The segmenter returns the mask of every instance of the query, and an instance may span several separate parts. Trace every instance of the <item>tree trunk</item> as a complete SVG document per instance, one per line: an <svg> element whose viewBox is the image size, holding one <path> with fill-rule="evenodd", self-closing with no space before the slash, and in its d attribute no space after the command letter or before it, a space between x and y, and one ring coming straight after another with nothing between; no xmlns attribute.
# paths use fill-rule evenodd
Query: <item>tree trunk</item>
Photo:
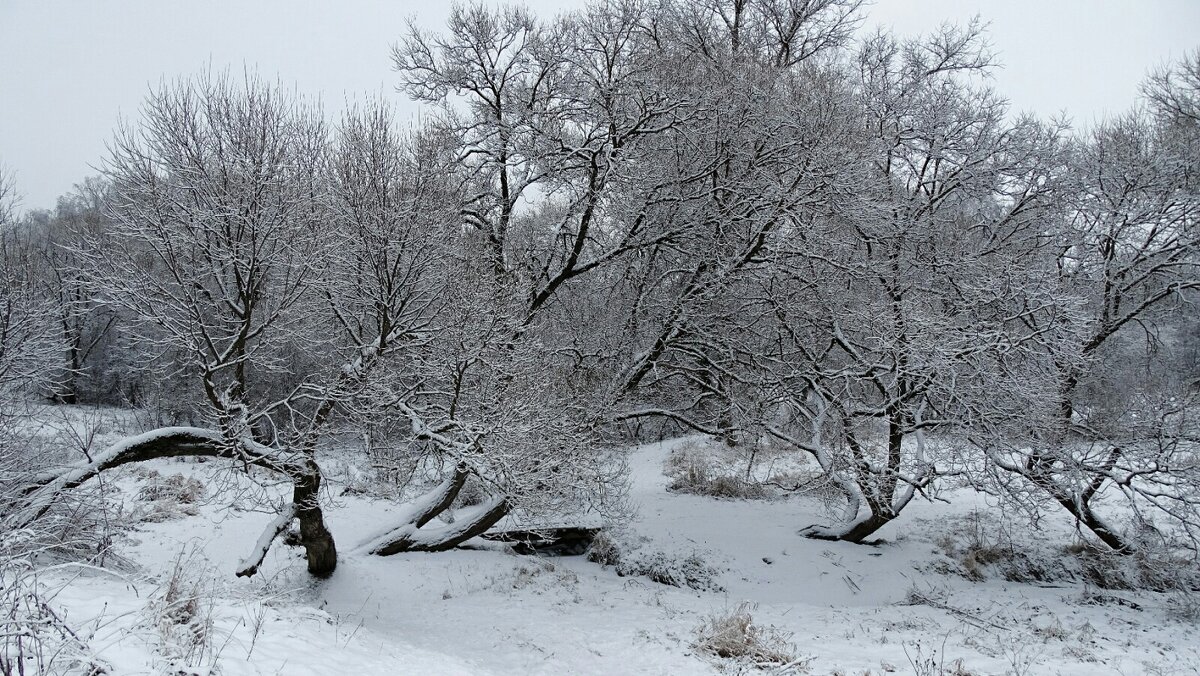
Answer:
<svg viewBox="0 0 1200 676"><path fill-rule="evenodd" d="M461 517L455 523L436 528L424 529L417 528L413 523L402 525L365 546L370 553L382 556L387 556L405 552L432 552L447 551L472 538L483 534L508 513L510 508L506 499L500 498L481 505L472 513Z"/></svg>
<svg viewBox="0 0 1200 676"><path fill-rule="evenodd" d="M127 464L162 458L193 456L206 457L224 457L266 467L292 476L292 468L249 449L236 447L228 442L217 432L201 428L174 427L160 429L125 439L97 454L88 462L33 477L29 485L24 488L18 498L3 506L3 512L7 525L17 528L27 525L44 514L61 492L77 487L107 470Z"/></svg>
<svg viewBox="0 0 1200 676"><path fill-rule="evenodd" d="M866 518L846 525L833 527L811 526L800 531L801 535L808 538L832 541L842 541L860 544L896 517L894 514L873 513Z"/></svg>
<svg viewBox="0 0 1200 676"><path fill-rule="evenodd" d="M337 554L334 539L323 520L323 515L319 502L319 495L321 480L320 469L311 458L306 461L304 469L300 475L294 478L293 500L300 529L300 538L306 554L308 572L317 577L328 577L333 573L337 565Z"/></svg>
<svg viewBox="0 0 1200 676"><path fill-rule="evenodd" d="M34 478L15 500L0 507L0 516L8 528L22 528L34 522L48 511L60 493L80 485L107 470L127 464L161 458L192 456L223 457L253 465L263 466L289 476L294 482L293 499L296 517L299 521L302 543L306 550L309 572L315 576L326 577L336 569L337 555L333 537L325 525L319 502L321 475L319 466L310 458L300 466L282 463L254 449L232 444L216 431L206 429L181 427L160 429L126 439L95 455L91 461Z"/></svg>
<svg viewBox="0 0 1200 676"><path fill-rule="evenodd" d="M842 541L861 544L869 537L896 518L907 501L902 498L894 503L892 493L886 493L888 502L884 503L879 499L880 494L871 490L860 483L841 486L848 502L848 508L844 516L845 522L836 526L811 526L800 531L801 535L811 538L833 541ZM895 488L895 478L885 482L885 486L894 492ZM864 504L869 516L860 519L858 514Z"/></svg>
<svg viewBox="0 0 1200 676"><path fill-rule="evenodd" d="M1057 502L1076 518L1077 522L1090 530L1103 542L1117 553L1132 554L1137 547L1113 529L1091 509L1090 498L1103 484L1102 478L1090 490L1080 493L1074 492L1061 485L1053 475L1054 457L1035 451L1030 457L1024 469L1032 483L1045 491ZM1073 372L1067 372L1060 387L1060 428L1057 440L1060 444L1068 443L1075 408L1072 396L1079 382L1079 377ZM1085 353L1092 351L1102 343L1105 337L1097 336L1084 347Z"/></svg>
<svg viewBox="0 0 1200 676"><path fill-rule="evenodd" d="M1063 507L1076 518L1077 522L1092 531L1099 539L1116 552L1122 554L1133 554L1137 547L1113 529L1091 509L1089 502L1082 496L1077 496L1058 485L1052 477L1039 473L1030 477L1034 484L1044 489Z"/></svg>
<svg viewBox="0 0 1200 676"><path fill-rule="evenodd" d="M412 522L417 529L423 526L450 507L464 485L469 475L466 465L461 463L456 466L454 476L450 480L419 500L417 504L417 509L412 516Z"/></svg>

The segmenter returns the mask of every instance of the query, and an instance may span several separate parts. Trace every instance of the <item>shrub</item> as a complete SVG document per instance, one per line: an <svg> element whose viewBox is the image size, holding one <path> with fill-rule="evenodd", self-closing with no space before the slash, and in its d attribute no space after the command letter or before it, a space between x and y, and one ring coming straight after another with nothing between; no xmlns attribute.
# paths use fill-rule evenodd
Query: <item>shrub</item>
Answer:
<svg viewBox="0 0 1200 676"><path fill-rule="evenodd" d="M672 451L666 461L664 471L671 480L667 487L668 491L706 496L724 499L761 499L769 496L761 484L747 481L738 476L720 471L702 449L693 445L684 445Z"/></svg>
<svg viewBox="0 0 1200 676"><path fill-rule="evenodd" d="M1089 583L1101 589L1110 590L1150 590L1158 592L1191 592L1200 591L1200 572L1196 569L1194 561L1173 556L1169 553L1152 547L1147 547L1130 555L1123 555L1083 542L1064 548L1064 552L1080 567L1080 576Z"/></svg>
<svg viewBox="0 0 1200 676"><path fill-rule="evenodd" d="M608 530L601 530L596 535L586 554L586 559L604 567L617 565L620 561L622 548L620 544Z"/></svg>
<svg viewBox="0 0 1200 676"><path fill-rule="evenodd" d="M722 592L724 588L717 580L720 571L708 565L697 552L692 552L681 558L657 550L646 552L641 552L630 560L616 566L617 575L629 576L633 575L642 576L661 584L704 591Z"/></svg>
<svg viewBox="0 0 1200 676"><path fill-rule="evenodd" d="M203 483L194 478L187 477L177 473L163 477L156 470L150 470L144 473L146 481L139 490L138 499L142 501L168 501L180 504L197 504L205 495L205 489Z"/></svg>
<svg viewBox="0 0 1200 676"><path fill-rule="evenodd" d="M211 595L207 592L201 576L190 570L194 565L183 552L177 557L170 576L157 592L155 601L151 604L152 622L159 636L161 654L167 661L172 673L193 673L192 667L202 664L210 658L213 621L211 613Z"/></svg>
<svg viewBox="0 0 1200 676"><path fill-rule="evenodd" d="M678 553L671 553L648 547L648 539L621 532L600 531L595 537L586 554L588 560L613 569L620 577L633 576L645 577L654 582L676 587L718 592L725 590L717 580L721 572L707 563L699 553L694 551L682 556Z"/></svg>
<svg viewBox="0 0 1200 676"><path fill-rule="evenodd" d="M1166 616L1176 621L1193 624L1200 624L1200 600L1195 593L1181 592L1175 592L1165 601Z"/></svg>
<svg viewBox="0 0 1200 676"><path fill-rule="evenodd" d="M1062 558L1047 552L1040 553L1019 545L1009 537L1007 531L976 510L935 542L952 563L948 571L974 581L982 581L995 574L1009 582L1041 582L1073 578L1073 574Z"/></svg>
<svg viewBox="0 0 1200 676"><path fill-rule="evenodd" d="M135 473L145 480L138 492L136 499L144 504L133 510L132 517L138 521L157 523L198 515L197 505L204 497L206 492L203 483L196 479L177 474L162 476L153 469L148 470L140 469Z"/></svg>
<svg viewBox="0 0 1200 676"><path fill-rule="evenodd" d="M710 657L747 663L758 668L776 668L787 665L803 668L806 664L799 663L795 655L795 645L791 642L792 634L771 626L761 626L755 623L751 614L751 606L744 602L730 612L709 616L696 630L697 637L692 646L697 652Z"/></svg>
<svg viewBox="0 0 1200 676"><path fill-rule="evenodd" d="M64 617L52 605L55 590L48 588L39 577L33 554L45 537L31 530L20 530L0 534L0 674L49 674L68 673L91 674L107 673L104 665L89 656L92 651L84 639L64 621Z"/></svg>
<svg viewBox="0 0 1200 676"><path fill-rule="evenodd" d="M1200 589L1200 573L1193 560L1181 558L1163 546L1145 542L1141 549L1130 555L1118 553L1083 540L1065 547L1053 545L1041 539L1020 543L1009 537L1001 524L986 521L977 511L937 540L936 544L950 560L943 570L977 582L995 576L1013 582L1083 582L1098 589L1123 591L1146 590L1161 592L1194 592Z"/></svg>

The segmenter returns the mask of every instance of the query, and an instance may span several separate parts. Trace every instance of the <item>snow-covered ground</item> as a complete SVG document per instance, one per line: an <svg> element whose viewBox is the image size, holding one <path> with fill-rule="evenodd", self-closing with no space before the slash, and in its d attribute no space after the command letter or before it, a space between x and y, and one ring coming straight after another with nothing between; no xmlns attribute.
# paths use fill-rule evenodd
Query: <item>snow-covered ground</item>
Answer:
<svg viewBox="0 0 1200 676"><path fill-rule="evenodd" d="M263 512L231 512L216 491L216 463L158 461L120 474L115 495L137 508L137 492L151 469L163 477L180 473L207 483L210 496L195 509L153 517L122 538L115 551L135 564L126 571L67 566L42 576L68 620L111 674L701 674L749 668L700 655L693 646L700 623L747 602L756 624L790 633L798 660L786 670L796 673L939 673L1001 674L1198 673L1200 646L1196 622L1168 612L1169 594L1095 592L1082 582L1015 583L993 576L978 582L953 573L959 565L945 554L947 535L970 527L983 498L966 492L953 495L950 503L918 503L880 534L884 544L865 546L803 539L795 531L826 516L814 498L736 501L667 492L663 465L678 440L631 449L632 493L639 515L630 529L647 540L642 547L682 561L692 555L717 570L721 591L678 588L606 569L581 557L535 558L487 548L381 558L354 552L354 546L387 522L400 506L359 496L340 496L326 515L342 554L335 576L318 582L307 577L298 549L277 544L255 579L234 579L233 571L271 517ZM197 596L181 620L173 604ZM1032 534L1013 530L1009 536L1034 543Z"/></svg>

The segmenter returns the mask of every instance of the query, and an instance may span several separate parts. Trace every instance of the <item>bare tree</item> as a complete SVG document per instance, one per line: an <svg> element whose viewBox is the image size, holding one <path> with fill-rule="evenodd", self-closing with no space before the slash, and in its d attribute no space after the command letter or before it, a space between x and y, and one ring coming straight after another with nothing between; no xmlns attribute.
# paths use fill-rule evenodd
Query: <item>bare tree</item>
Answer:
<svg viewBox="0 0 1200 676"><path fill-rule="evenodd" d="M18 218L15 213L18 197L12 175L0 170L0 391L4 392L6 403L14 403L52 384L52 363L59 344L51 327L49 307L38 288L38 261L28 220Z"/></svg>
<svg viewBox="0 0 1200 676"><path fill-rule="evenodd" d="M411 25L408 36L394 48L394 60L408 94L445 107L440 125L455 142L455 161L462 191L460 215L469 235L460 240L454 270L458 284L448 295L452 321L435 346L438 374L406 409L419 436L490 485L494 500L465 524L461 518L447 534L414 536L415 520L372 545L378 551L443 547L513 511L524 517L560 513L563 509L601 507L609 494L620 494L608 454L595 448L594 432L605 412L574 399L568 386L573 362L561 358L557 342L587 328L567 321L561 299L655 237L638 224L613 220L611 197L627 166L636 166L649 139L665 133L677 123L677 103L648 89L650 42L640 26L647 10L637 4L595 6L546 26L519 9L488 10L481 5L455 7L445 36L428 35ZM465 112L453 108L458 96L465 98ZM526 211L517 210L521 199L532 203Z"/></svg>
<svg viewBox="0 0 1200 676"><path fill-rule="evenodd" d="M731 58L756 62L772 68L791 68L822 52L842 47L850 41L860 21L860 13L863 3L859 0L703 0L699 2L665 2L665 11L669 18L656 26L663 41L681 46L696 57L721 62Z"/></svg>
<svg viewBox="0 0 1200 676"><path fill-rule="evenodd" d="M13 176L6 170L0 167L0 227L8 226L12 222L18 197Z"/></svg>
<svg viewBox="0 0 1200 676"><path fill-rule="evenodd" d="M1179 381L1170 387L1127 369L1131 345L1141 344L1152 350L1161 341L1160 327L1164 316L1194 313L1194 293L1200 286L1198 246L1194 143L1168 105L1154 120L1138 111L1104 123L1078 142L1069 162L1074 183L1056 239L1055 285L1063 310L1030 318L1047 339L1055 394L1040 418L1047 421L1022 453L1009 448L1004 458L992 456L999 467L1027 479L1112 549L1128 553L1138 548L1137 542L1096 510L1104 493L1121 493L1144 520L1156 513L1184 531L1195 547L1200 519L1196 501L1197 477L1189 459L1196 438L1188 431L1194 419L1194 398ZM1195 93L1183 91L1168 101L1182 101ZM1166 82L1153 79L1150 91Z"/></svg>
<svg viewBox="0 0 1200 676"><path fill-rule="evenodd" d="M102 212L106 187L98 178L91 178L76 186L72 193L60 198L54 212L36 212L26 215L29 243L33 247L35 271L40 292L52 308L64 348L61 365L49 398L60 403L73 404L79 402L81 392L93 402L101 398L119 401L122 389L133 380L128 361L115 354L118 314L114 309L102 306L92 292L83 261L77 253L87 237L99 237L108 223Z"/></svg>
<svg viewBox="0 0 1200 676"><path fill-rule="evenodd" d="M949 436L1011 416L1012 404L990 394L997 384L991 362L1024 352L1038 336L1019 321L1030 310L1013 291L1025 287L1019 271L1045 249L1039 218L1049 206L1061 130L1026 118L1007 123L1004 103L971 76L990 66L980 25L944 27L925 39L901 42L882 32L867 38L859 55L859 109L866 133L850 142L860 160L846 165L844 178L850 186L810 226L793 230L777 256L771 279L760 282L760 292L774 316L772 337L758 348L773 377L763 379L764 425L770 435L810 455L847 501L839 524L806 528L809 536L861 542L889 522L949 469L962 466L962 451Z"/></svg>
<svg viewBox="0 0 1200 676"><path fill-rule="evenodd" d="M1200 48L1185 55L1171 67L1156 69L1142 84L1142 92L1162 121L1171 124L1190 125L1193 130L1200 125Z"/></svg>
<svg viewBox="0 0 1200 676"><path fill-rule="evenodd" d="M36 518L55 494L113 466L152 458L182 455L215 455L284 472L295 484L292 510L298 516L312 574L329 574L337 562L332 537L323 524L318 497L321 476L310 449L275 448L256 441L250 414L255 401L250 385L251 367L269 369L276 365L271 350L294 318L288 312L301 302L321 264L323 209L321 179L325 133L317 112L296 102L278 88L250 78L240 88L224 76L208 76L163 87L148 99L141 125L124 127L113 142L106 176L112 185L111 230L93 238L79 254L86 257L99 299L130 314L138 340L146 349L162 354L173 350L185 359L180 375L192 376L203 396L213 428L165 428L120 443L83 463L37 479L13 514L18 521Z"/></svg>

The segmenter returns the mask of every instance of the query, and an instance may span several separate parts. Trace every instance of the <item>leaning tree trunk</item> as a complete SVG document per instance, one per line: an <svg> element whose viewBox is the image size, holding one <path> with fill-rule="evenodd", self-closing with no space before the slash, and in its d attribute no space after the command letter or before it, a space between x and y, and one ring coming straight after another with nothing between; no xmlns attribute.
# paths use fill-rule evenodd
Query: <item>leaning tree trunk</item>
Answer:
<svg viewBox="0 0 1200 676"><path fill-rule="evenodd" d="M431 491L410 503L407 512L397 525L361 545L359 549L375 555L386 556L406 552L433 552L450 550L470 539L486 532L509 512L510 506L506 498L494 498L463 514L458 514L454 523L435 527L424 528L437 516L448 510L467 480L469 472L465 465L459 464L456 468L453 476Z"/></svg>
<svg viewBox="0 0 1200 676"><path fill-rule="evenodd" d="M323 578L333 572L337 559L333 537L326 527L318 500L321 478L319 466L310 458L299 465L272 457L270 450L250 442L232 443L217 431L202 428L172 427L160 429L125 439L97 454L88 462L34 476L17 497L0 506L0 526L10 529L23 528L33 523L48 511L62 492L77 487L106 471L123 465L156 459L176 457L223 457L250 465L264 467L289 476L293 481L294 516L300 521L301 539L307 555L309 573ZM239 568L239 575L253 575L271 540L267 540L257 558ZM276 522L272 527L278 533L285 528Z"/></svg>
<svg viewBox="0 0 1200 676"><path fill-rule="evenodd" d="M455 523L435 528L416 528L414 524L407 524L392 531L387 538L373 544L368 550L372 554L386 556L406 552L437 552L450 550L472 538L482 535L486 532L509 512L509 506L505 498L497 498L480 505L468 514L459 516Z"/></svg>
<svg viewBox="0 0 1200 676"><path fill-rule="evenodd" d="M873 513L866 518L854 522L843 527L826 528L811 527L802 531L803 536L810 538L833 541L842 541L861 544L872 535L895 518L895 515Z"/></svg>
<svg viewBox="0 0 1200 676"><path fill-rule="evenodd" d="M883 470L872 469L865 460L865 454L858 440L852 435L847 435L847 442L853 453L858 475L853 479L844 476L838 477L828 460L823 460L822 465L845 495L848 502L842 524L834 526L811 526L801 531L802 535L816 539L843 541L860 544L896 518L913 497L916 488L910 483L902 486L899 479L903 463L904 413L897 405L889 410L887 465ZM859 512L864 504L867 509L867 517L859 518Z"/></svg>
<svg viewBox="0 0 1200 676"><path fill-rule="evenodd" d="M1087 528L1098 538L1115 552L1122 554L1131 554L1138 550L1136 546L1113 528L1092 510L1089 496L1072 491L1059 484L1047 470L1035 466L1029 469L1029 478L1033 484L1044 490L1076 519L1077 523Z"/></svg>
<svg viewBox="0 0 1200 676"><path fill-rule="evenodd" d="M841 525L829 526L811 526L801 530L800 534L808 538L832 541L842 541L861 544L880 529L895 519L899 511L869 498L860 501L856 496L848 496L854 509L854 514L848 514L848 520ZM865 518L858 518L858 505L864 502L867 504L868 514Z"/></svg>
<svg viewBox="0 0 1200 676"><path fill-rule="evenodd" d="M1051 454L1035 451L1030 456L1024 468L1027 478L1036 486L1044 490L1076 519L1077 523L1087 528L1116 553L1131 554L1138 548L1110 526L1092 510L1091 499L1104 484L1103 474L1092 479L1092 484L1082 491L1070 489L1057 480L1053 473L1054 458ZM1069 441L1075 409L1073 395L1080 381L1076 373L1067 373L1060 387L1059 423L1060 427L1058 438L1060 444ZM1104 338L1098 336L1089 342L1084 352L1089 352L1100 345ZM1114 454L1110 455L1108 470L1119 455L1119 449L1114 449Z"/></svg>

